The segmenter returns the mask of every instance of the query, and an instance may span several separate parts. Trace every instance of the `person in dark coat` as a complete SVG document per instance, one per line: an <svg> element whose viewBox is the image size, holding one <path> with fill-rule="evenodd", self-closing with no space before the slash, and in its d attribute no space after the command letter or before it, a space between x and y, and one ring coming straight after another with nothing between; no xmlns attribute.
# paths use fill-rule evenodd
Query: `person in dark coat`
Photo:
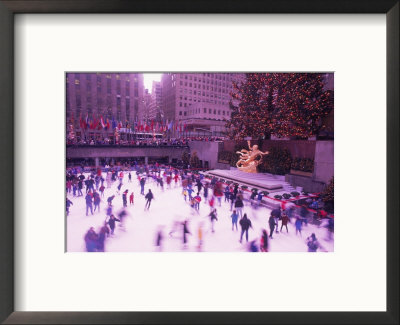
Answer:
<svg viewBox="0 0 400 325"><path fill-rule="evenodd" d="M251 226L252 229L252 225L250 219L247 218L247 214L245 213L242 219L241 219L239 223L241 227L241 230L240 243L242 243L242 238L244 233L246 233L246 240L248 243L248 231Z"/></svg>
<svg viewBox="0 0 400 325"><path fill-rule="evenodd" d="M182 223L183 229L182 228L183 232L183 246L186 247L187 241L187 234L191 234L189 230L188 229L187 224L187 220L186 220Z"/></svg>
<svg viewBox="0 0 400 325"><path fill-rule="evenodd" d="M108 237L110 233L110 231L106 223L105 223L103 227L100 230L98 237L97 246L97 250L100 252L104 252L105 250L105 241L106 237Z"/></svg>
<svg viewBox="0 0 400 325"><path fill-rule="evenodd" d="M213 233L215 232L214 227L215 220L216 221L218 221L217 215L217 211L218 210L214 209L213 210L209 215L211 223L211 229Z"/></svg>
<svg viewBox="0 0 400 325"><path fill-rule="evenodd" d="M116 224L116 222L120 222L120 220L114 217L114 215L112 214L109 219L108 224L111 230L111 235L115 234L114 233L115 228Z"/></svg>
<svg viewBox="0 0 400 325"><path fill-rule="evenodd" d="M197 193L198 192L199 194L203 186L199 178L198 180L197 178L196 185L198 189Z"/></svg>
<svg viewBox="0 0 400 325"><path fill-rule="evenodd" d="M97 248L97 244L98 236L94 230L94 229L92 226L85 235L84 238L85 243L87 252L96 252Z"/></svg>
<svg viewBox="0 0 400 325"><path fill-rule="evenodd" d="M111 195L113 196L108 197L107 201L109 206L112 206L112 202L115 197L115 195Z"/></svg>
<svg viewBox="0 0 400 325"><path fill-rule="evenodd" d="M233 191L232 192L231 191L229 195L230 203L230 211L232 211L234 204L236 200L236 196Z"/></svg>
<svg viewBox="0 0 400 325"><path fill-rule="evenodd" d="M141 191L140 194L144 195L144 191L145 181L146 183L145 177L142 177L140 180Z"/></svg>
<svg viewBox="0 0 400 325"><path fill-rule="evenodd" d="M98 192L94 192L93 194L94 210L95 212L97 207L98 212L100 212L100 202L101 200L99 195Z"/></svg>
<svg viewBox="0 0 400 325"><path fill-rule="evenodd" d="M80 180L78 182L78 196L83 196L82 190L83 188L83 182L84 181Z"/></svg>
<svg viewBox="0 0 400 325"><path fill-rule="evenodd" d="M269 218L269 222L268 220L270 231L270 236L268 236L272 239L273 232L275 228L276 224L276 220L274 216L274 214L273 216L271 211L271 214Z"/></svg>
<svg viewBox="0 0 400 325"><path fill-rule="evenodd" d="M311 233L313 234L309 237L307 239L308 252L316 252L318 248L320 248L321 247L314 233Z"/></svg>
<svg viewBox="0 0 400 325"><path fill-rule="evenodd" d="M204 200L205 198L204 202L207 203L208 193L209 187L207 183L206 183L204 187L204 194L203 192L204 196Z"/></svg>
<svg viewBox="0 0 400 325"><path fill-rule="evenodd" d="M152 192L151 193L151 189L149 189L149 190L145 197L146 200L145 209L149 210L149 209L152 199L154 199L154 196Z"/></svg>
<svg viewBox="0 0 400 325"><path fill-rule="evenodd" d="M86 216L88 216L88 210L90 209L92 216L93 214L92 199L92 195L91 197L90 193L87 193L86 198L85 196L86 206Z"/></svg>
<svg viewBox="0 0 400 325"><path fill-rule="evenodd" d="M68 217L69 213L69 209L71 205L73 205L72 201L67 198L66 199L66 214Z"/></svg>
<svg viewBox="0 0 400 325"><path fill-rule="evenodd" d="M155 244L157 248L158 251L161 251L162 250L162 246L163 234L161 229L157 231L156 239L156 243Z"/></svg>
<svg viewBox="0 0 400 325"><path fill-rule="evenodd" d="M127 207L127 198L128 190L125 190L123 193L122 197L123 203L123 207Z"/></svg>
<svg viewBox="0 0 400 325"><path fill-rule="evenodd" d="M243 216L243 210L242 212L244 205L242 198L239 196L237 196L235 202L234 206L236 210L241 217Z"/></svg>
<svg viewBox="0 0 400 325"><path fill-rule="evenodd" d="M299 233L301 237L302 224L302 220L298 217L297 217L295 222L296 234L296 236L298 232Z"/></svg>

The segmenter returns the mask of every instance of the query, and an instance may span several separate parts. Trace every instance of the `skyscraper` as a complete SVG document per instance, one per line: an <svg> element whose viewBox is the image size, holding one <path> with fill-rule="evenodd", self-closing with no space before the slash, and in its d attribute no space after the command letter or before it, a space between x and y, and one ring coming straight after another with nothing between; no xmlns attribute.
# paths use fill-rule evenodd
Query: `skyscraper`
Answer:
<svg viewBox="0 0 400 325"><path fill-rule="evenodd" d="M233 86L233 82L239 82L245 78L244 74L238 73L167 73L162 75L161 83L162 87L162 106L165 119L172 120L186 125L186 130L191 131L206 132L210 133L221 132L225 130L225 121L230 118L230 110L229 106L230 96Z"/></svg>
<svg viewBox="0 0 400 325"><path fill-rule="evenodd" d="M73 122L75 128L79 133L80 126L79 119L88 117L90 119L99 121L101 116L105 121L107 118L111 121L121 122L125 126L126 122L133 123L138 116L139 112L143 110L144 100L144 87L142 74L123 73L66 73L66 115L68 124ZM90 131L94 134L103 131L96 128Z"/></svg>

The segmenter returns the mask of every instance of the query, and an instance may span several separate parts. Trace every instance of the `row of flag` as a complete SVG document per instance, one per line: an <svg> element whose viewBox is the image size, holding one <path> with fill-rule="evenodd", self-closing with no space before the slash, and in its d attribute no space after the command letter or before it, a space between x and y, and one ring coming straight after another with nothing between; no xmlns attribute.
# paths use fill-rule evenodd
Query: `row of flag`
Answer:
<svg viewBox="0 0 400 325"><path fill-rule="evenodd" d="M168 130L175 131L183 132L187 131L187 127L186 123L181 123L178 121L169 121L155 122L154 120L148 121L136 121L132 123L128 121L123 122L121 121L116 121L113 117L111 121L108 118L104 119L101 115L100 119L92 118L91 119L87 114L85 118L80 117L79 123L81 130L106 130L118 128L119 129L123 128L130 129L135 132L167 132Z"/></svg>

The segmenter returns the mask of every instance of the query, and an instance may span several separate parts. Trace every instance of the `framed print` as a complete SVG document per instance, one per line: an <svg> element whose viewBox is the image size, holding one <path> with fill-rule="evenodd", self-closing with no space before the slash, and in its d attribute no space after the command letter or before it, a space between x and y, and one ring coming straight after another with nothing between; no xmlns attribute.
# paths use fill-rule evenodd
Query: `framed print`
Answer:
<svg viewBox="0 0 400 325"><path fill-rule="evenodd" d="M1 244L0 319L5 323L366 323L398 324L398 196L399 134L398 1L331 1L195 2L189 7L182 1L121 2L111 1L4 1L0 1L1 72L1 167L4 172L1 184Z"/></svg>

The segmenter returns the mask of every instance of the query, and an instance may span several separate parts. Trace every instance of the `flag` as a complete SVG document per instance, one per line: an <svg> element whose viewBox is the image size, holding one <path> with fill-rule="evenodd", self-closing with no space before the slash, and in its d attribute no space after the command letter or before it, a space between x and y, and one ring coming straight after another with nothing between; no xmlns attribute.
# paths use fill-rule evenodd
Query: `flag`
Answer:
<svg viewBox="0 0 400 325"><path fill-rule="evenodd" d="M106 125L102 116L101 115L100 122L103 129L106 129Z"/></svg>
<svg viewBox="0 0 400 325"><path fill-rule="evenodd" d="M107 131L110 127L110 123L108 117L107 119L106 129Z"/></svg>
<svg viewBox="0 0 400 325"><path fill-rule="evenodd" d="M117 125L118 129L121 129L123 126L121 121L119 121L118 126Z"/></svg>
<svg viewBox="0 0 400 325"><path fill-rule="evenodd" d="M85 120L85 130L89 125L89 120L88 113Z"/></svg>
<svg viewBox="0 0 400 325"><path fill-rule="evenodd" d="M112 125L111 123L112 126L113 131L117 126L117 124L113 116L112 121Z"/></svg>

